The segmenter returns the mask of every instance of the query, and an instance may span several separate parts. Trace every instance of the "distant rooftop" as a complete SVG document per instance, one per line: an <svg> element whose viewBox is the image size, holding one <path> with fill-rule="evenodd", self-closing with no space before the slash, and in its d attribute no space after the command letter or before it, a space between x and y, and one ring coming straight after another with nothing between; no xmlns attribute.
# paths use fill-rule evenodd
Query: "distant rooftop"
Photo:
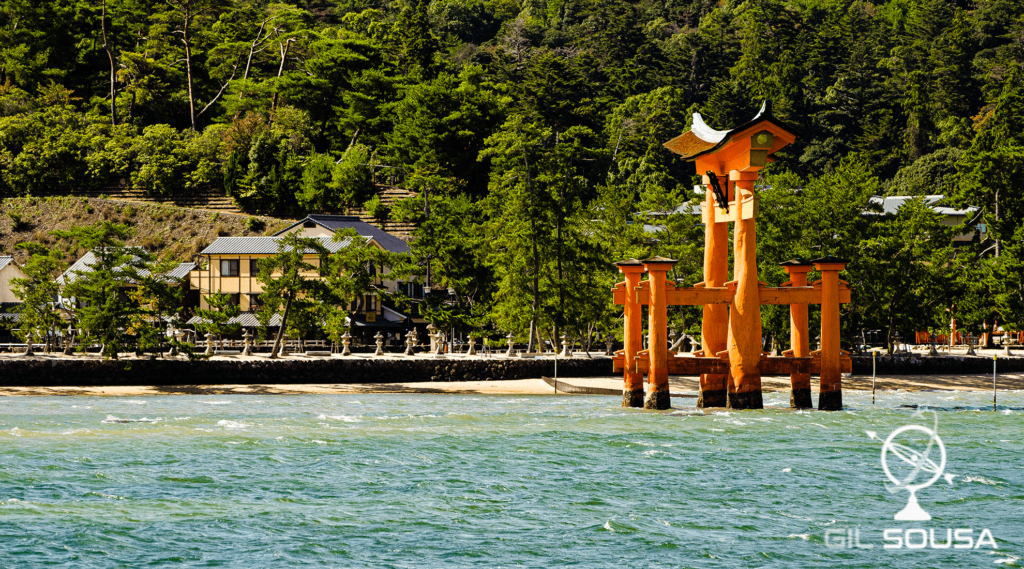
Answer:
<svg viewBox="0 0 1024 569"><path fill-rule="evenodd" d="M13 256L0 256L0 270L1 270L13 262L14 259Z"/></svg>
<svg viewBox="0 0 1024 569"><path fill-rule="evenodd" d="M935 195L915 196L890 196L886 197L874 196L870 198L870 202L876 205L880 205L882 209L882 213L886 215L894 215L907 202L919 197L937 213L948 216L967 215L978 210L978 208L973 206L960 210L950 207L938 205L947 196L940 194Z"/></svg>
<svg viewBox="0 0 1024 569"><path fill-rule="evenodd" d="M280 251L278 246L283 236L279 232L276 236L264 237L219 237L211 244L199 253L205 255L244 254L276 254ZM319 241L329 252L333 253L345 248L352 243L352 237L336 242L329 236L312 237ZM373 237L365 236L367 242ZM306 254L312 254L313 250L308 250Z"/></svg>
<svg viewBox="0 0 1024 569"><path fill-rule="evenodd" d="M87 273L92 271L92 266L96 264L96 254L92 251L88 251L55 280L58 284L64 285L75 281L80 274ZM191 270L197 267L196 263L188 262L180 263L163 276L168 280L180 280L185 278ZM133 247L127 249L141 251L141 248ZM141 271L141 274L148 275L149 271Z"/></svg>
<svg viewBox="0 0 1024 569"><path fill-rule="evenodd" d="M321 226L333 232L345 229L353 229L358 235L371 237L389 252L398 253L406 253L410 251L408 244L401 239L354 216L328 215L311 214L304 219L278 232L275 236L281 235L308 222Z"/></svg>

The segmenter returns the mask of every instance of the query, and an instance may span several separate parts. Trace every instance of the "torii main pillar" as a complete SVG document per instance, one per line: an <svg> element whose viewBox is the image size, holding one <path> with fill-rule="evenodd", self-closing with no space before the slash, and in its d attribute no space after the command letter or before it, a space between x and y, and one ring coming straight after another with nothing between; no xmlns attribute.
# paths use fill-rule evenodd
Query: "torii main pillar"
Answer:
<svg viewBox="0 0 1024 569"><path fill-rule="evenodd" d="M704 286L735 285L735 294L728 308L728 321L723 321L721 308L711 305L704 305L702 340L705 357L729 356L730 373L725 384L725 405L736 409L763 408L761 389L761 324L756 252L756 218L758 214L759 198L754 188L759 171L770 161L768 156L796 140L793 132L772 116L770 102L766 101L761 110L753 119L731 130L718 131L706 126L698 112L694 114L691 130L665 144L667 148L696 163L698 173L704 174L708 189L702 211L703 222L709 226L706 230ZM721 380L709 374L701 377L701 395L698 406L722 405ZM728 259L727 225L734 222L734 254L733 281L720 284ZM725 349L720 349L723 334L725 339Z"/></svg>
<svg viewBox="0 0 1024 569"><path fill-rule="evenodd" d="M731 369L727 406L736 409L763 409L760 365L762 341L762 332L758 286L756 247L756 219L754 215L748 217L739 212L734 227L734 281L737 289L730 310L728 337L728 349ZM757 198L753 188L761 166L757 166L741 171L732 170L729 179L735 188L737 209L742 210L745 202L756 202Z"/></svg>

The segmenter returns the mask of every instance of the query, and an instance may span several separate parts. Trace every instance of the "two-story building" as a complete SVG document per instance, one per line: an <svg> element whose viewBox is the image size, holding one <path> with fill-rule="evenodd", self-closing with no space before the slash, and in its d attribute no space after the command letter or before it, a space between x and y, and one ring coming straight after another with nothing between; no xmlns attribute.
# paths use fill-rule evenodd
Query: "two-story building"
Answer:
<svg viewBox="0 0 1024 569"><path fill-rule="evenodd" d="M0 256L0 344L14 341L12 330L17 327L19 313L16 310L21 301L13 291L11 280L19 278L28 278L11 256Z"/></svg>
<svg viewBox="0 0 1024 569"><path fill-rule="evenodd" d="M354 217L327 215L311 215L271 236L265 237L220 237L198 254L196 269L189 274L190 287L200 294L199 307L208 308L206 297L212 293L229 294L243 313L233 320L245 327L254 327L259 325L255 313L261 306L262 285L257 279L260 260L278 254L280 238L293 233L319 240L328 251L334 253L350 245L352 238L334 242L334 234L338 231L350 229L355 231L367 245L394 253L408 253L410 248L404 241ZM384 305L376 292L368 292L350 307L350 320L353 335L366 339L380 330L394 338L414 323L408 316L392 307ZM387 268L382 266L375 276L374 288L382 292L395 292L400 290L415 299L422 298L422 286L386 279ZM311 250L303 259L315 267L320 260ZM312 271L308 277L317 277Z"/></svg>

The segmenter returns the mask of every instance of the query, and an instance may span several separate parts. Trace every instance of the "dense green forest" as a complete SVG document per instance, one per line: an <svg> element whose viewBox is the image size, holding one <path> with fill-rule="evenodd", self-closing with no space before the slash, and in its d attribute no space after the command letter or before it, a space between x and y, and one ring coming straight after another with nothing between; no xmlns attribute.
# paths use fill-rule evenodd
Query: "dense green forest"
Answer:
<svg viewBox="0 0 1024 569"><path fill-rule="evenodd" d="M435 287L451 291L446 303L432 296L430 315L443 323L551 338L565 332L578 337L619 329L607 290L617 277L609 261L659 254L681 259L673 276L684 285L700 281L702 229L699 218L677 208L696 199L694 170L661 146L686 129L696 110L716 129L749 120L765 98L800 135L762 175L758 244L763 281L786 280L775 263L796 256L836 255L852 260L847 273L855 301L844 309L844 341L855 346L865 331L945 330L954 316L965 331L1024 321L1024 0L763 1L641 0L310 0L290 4L237 0L0 0L0 195L19 196L128 185L160 198L200 189L224 189L246 212L291 215L363 206L374 215L419 221L413 254ZM921 201L910 201L894 215L866 215L870 196L945 194L951 207L975 206L964 227L949 227ZM374 182L387 178L420 194L387 210L374 196ZM769 306L764 313L767 346L788 344L786 312ZM673 313L675 327L694 331L698 312L690 308ZM953 235L974 233L973 243L953 248Z"/></svg>

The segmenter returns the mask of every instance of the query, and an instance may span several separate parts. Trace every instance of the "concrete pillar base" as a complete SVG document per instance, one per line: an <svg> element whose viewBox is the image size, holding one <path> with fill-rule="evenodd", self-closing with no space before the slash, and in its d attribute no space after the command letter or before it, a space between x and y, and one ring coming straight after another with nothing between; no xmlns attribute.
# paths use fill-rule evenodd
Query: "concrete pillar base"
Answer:
<svg viewBox="0 0 1024 569"><path fill-rule="evenodd" d="M627 407L640 408L644 407L644 390L642 388L633 390L625 389L623 393L622 407Z"/></svg>
<svg viewBox="0 0 1024 569"><path fill-rule="evenodd" d="M717 390L701 390L696 405L699 408L726 407L727 401L727 391L723 389Z"/></svg>
<svg viewBox="0 0 1024 569"><path fill-rule="evenodd" d="M842 391L832 391L830 392L823 392L819 394L819 400L818 409L821 410L835 411L842 410L843 406L842 401Z"/></svg>
<svg viewBox="0 0 1024 569"><path fill-rule="evenodd" d="M811 391L809 387L807 388L797 388L792 390L791 392L790 407L795 408L802 409L814 407L811 395Z"/></svg>
<svg viewBox="0 0 1024 569"><path fill-rule="evenodd" d="M644 404L644 408L652 410L666 410L671 408L670 397L669 391L665 390L651 391Z"/></svg>
<svg viewBox="0 0 1024 569"><path fill-rule="evenodd" d="M733 409L763 409L763 400L761 391L754 391L743 393L728 393L727 407Z"/></svg>

